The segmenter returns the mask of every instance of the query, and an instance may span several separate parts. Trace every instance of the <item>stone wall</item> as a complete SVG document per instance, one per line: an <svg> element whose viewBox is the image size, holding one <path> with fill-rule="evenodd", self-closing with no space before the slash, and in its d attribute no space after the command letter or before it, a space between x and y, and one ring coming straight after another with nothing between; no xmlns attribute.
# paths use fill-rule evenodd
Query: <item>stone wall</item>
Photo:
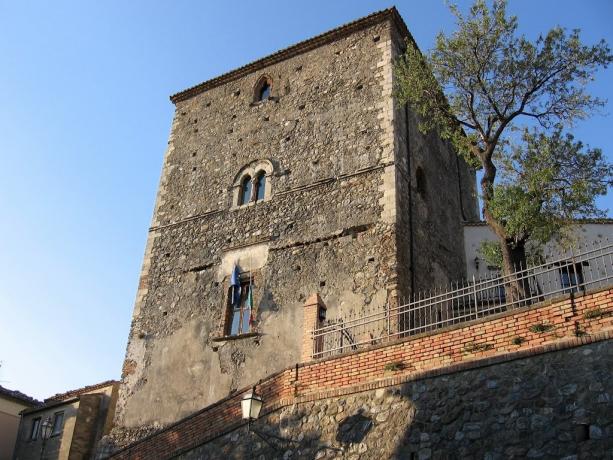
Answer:
<svg viewBox="0 0 613 460"><path fill-rule="evenodd" d="M332 318L378 309L397 301L400 263L397 240L406 238L402 216L406 204L398 198L398 155L406 156L396 138L398 120L392 98L392 35L401 21L394 10L386 10L252 64L253 71L238 70L220 78L224 81L174 99L176 111L164 164L135 305L112 436L122 445L156 430L300 360L303 303L309 294L319 291ZM224 336L230 272L236 262L254 281L255 320L250 333L238 338ZM440 204L434 197L459 195L456 171L449 169L450 153L440 152L435 141L423 141L420 152L423 157L444 155L440 176L453 173L452 180L439 183L431 201L432 216L419 228L447 228L434 234L446 238L463 219L454 199ZM257 164L268 164L266 200L237 207L237 181L242 171ZM463 250L454 237L440 244L456 252L444 255L450 263L435 279L462 276ZM263 75L272 81L271 100L254 102L254 87ZM422 245L416 257L439 261L437 245Z"/></svg>
<svg viewBox="0 0 613 460"><path fill-rule="evenodd" d="M253 430L261 433L272 446L257 435L243 427L176 457L183 460L232 458L279 459L444 459L452 458L473 459L545 458L586 459L609 458L613 449L613 382L609 376L613 364L613 341L599 343L415 381L406 384L334 398L293 405L267 415L253 424Z"/></svg>
<svg viewBox="0 0 613 460"><path fill-rule="evenodd" d="M396 189L399 212L397 218L398 275L400 303L406 302L411 294L445 286L466 276L464 255L457 252L457 248L463 247L463 223L479 220L475 174L458 155L449 142L441 140L435 131L424 135L418 128L419 118L408 107L394 103L394 140L396 147ZM392 53L394 60L403 53L405 46L403 35L395 28L392 37Z"/></svg>

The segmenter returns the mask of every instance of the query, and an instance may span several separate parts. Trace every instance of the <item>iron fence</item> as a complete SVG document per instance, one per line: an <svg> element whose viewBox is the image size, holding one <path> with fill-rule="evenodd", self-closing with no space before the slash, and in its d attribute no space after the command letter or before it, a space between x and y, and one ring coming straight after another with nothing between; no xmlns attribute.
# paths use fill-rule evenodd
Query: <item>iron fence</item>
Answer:
<svg viewBox="0 0 613 460"><path fill-rule="evenodd" d="M571 293L577 293L610 285L613 278L613 244L608 242L584 249L580 252L564 251L555 258L542 264L518 270L514 273L502 276L498 275L450 284L448 288L415 294L408 303L393 307L387 306L378 311L347 320L335 319L312 331L313 358L322 358L374 345L398 338L430 331L473 320L512 309L528 306Z"/></svg>

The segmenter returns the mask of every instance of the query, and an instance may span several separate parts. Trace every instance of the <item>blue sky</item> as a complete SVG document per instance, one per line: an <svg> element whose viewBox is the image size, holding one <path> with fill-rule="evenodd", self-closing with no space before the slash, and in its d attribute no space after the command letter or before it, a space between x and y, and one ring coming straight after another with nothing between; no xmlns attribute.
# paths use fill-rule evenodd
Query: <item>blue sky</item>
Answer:
<svg viewBox="0 0 613 460"><path fill-rule="evenodd" d="M324 31L393 4L376 0L239 2L233 1L58 1L0 0L0 362L0 384L42 398L60 392L120 376L142 257L173 110L167 96ZM613 3L608 0L575 1L565 0L513 0L509 10L519 16L521 30L533 37L555 25L582 29L584 41L593 43L602 37L613 44ZM437 31L452 31L453 19L442 1L398 1L396 5L421 48L430 49ZM590 145L600 147L612 158L611 115L599 116L578 125L575 134ZM613 101L613 69L599 73L591 92ZM599 201L601 207L613 208L609 196Z"/></svg>

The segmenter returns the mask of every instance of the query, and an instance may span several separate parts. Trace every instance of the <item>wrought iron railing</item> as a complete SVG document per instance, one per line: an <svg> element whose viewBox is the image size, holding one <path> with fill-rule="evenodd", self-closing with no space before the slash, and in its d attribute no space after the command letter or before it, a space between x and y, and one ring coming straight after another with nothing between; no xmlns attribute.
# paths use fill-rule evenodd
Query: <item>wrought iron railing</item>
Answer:
<svg viewBox="0 0 613 460"><path fill-rule="evenodd" d="M387 306L379 311L346 320L340 319L333 320L312 332L313 358L321 358L347 352L407 336L422 333L473 320L512 309L529 306L546 300L572 293L578 293L611 285L613 278L613 244L608 242L587 248L577 253L569 250L540 265L518 270L514 273L502 276L495 276L454 283L447 289L415 294L408 303L393 307Z"/></svg>

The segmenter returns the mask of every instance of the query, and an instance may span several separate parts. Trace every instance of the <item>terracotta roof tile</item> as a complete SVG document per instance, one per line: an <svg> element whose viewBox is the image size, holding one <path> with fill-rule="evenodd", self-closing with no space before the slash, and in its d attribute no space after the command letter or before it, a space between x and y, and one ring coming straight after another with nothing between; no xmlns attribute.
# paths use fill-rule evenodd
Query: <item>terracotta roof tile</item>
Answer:
<svg viewBox="0 0 613 460"><path fill-rule="evenodd" d="M45 399L45 404L57 401L61 401L67 399L102 388L118 383L118 381L114 380L109 380L96 384L87 386L77 389L57 394Z"/></svg>
<svg viewBox="0 0 613 460"><path fill-rule="evenodd" d="M12 399L20 401L33 407L37 407L42 405L43 403L19 391L15 390L10 390L4 387L0 386L0 396L5 396Z"/></svg>

